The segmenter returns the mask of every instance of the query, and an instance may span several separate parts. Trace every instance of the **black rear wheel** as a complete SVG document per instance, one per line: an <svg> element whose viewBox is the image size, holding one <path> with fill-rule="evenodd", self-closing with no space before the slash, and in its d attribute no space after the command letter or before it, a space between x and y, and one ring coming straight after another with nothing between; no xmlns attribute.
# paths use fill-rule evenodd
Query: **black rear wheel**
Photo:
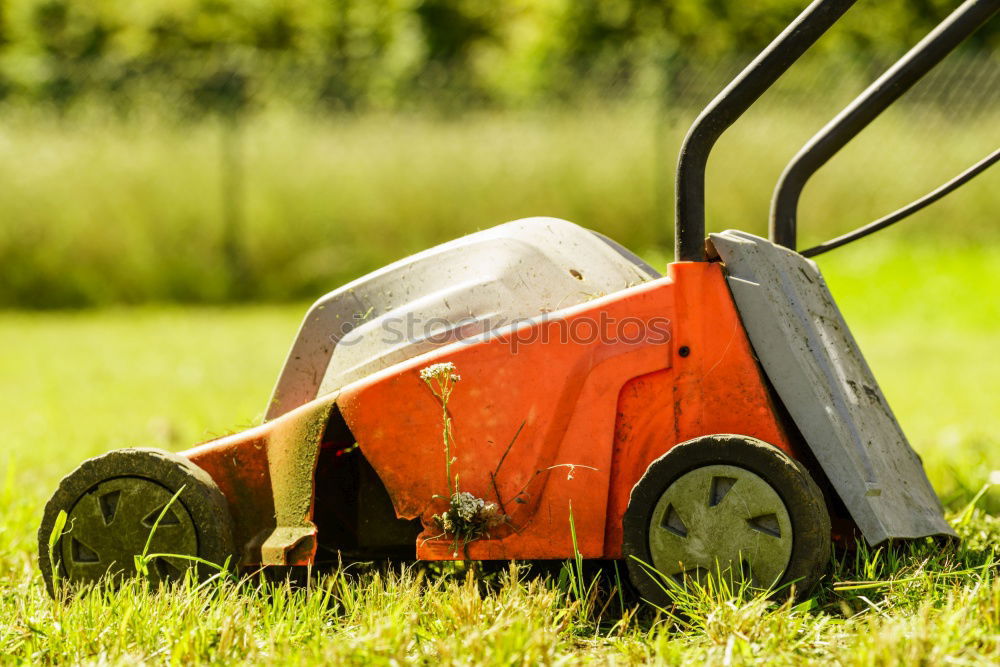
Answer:
<svg viewBox="0 0 1000 667"><path fill-rule="evenodd" d="M631 580L642 596L657 605L670 603L668 578L681 587L689 580L721 575L736 580L748 580L754 587L788 591L789 583L800 596L815 587L829 559L831 526L823 494L803 467L777 448L754 438L732 435L702 437L679 445L652 463L633 489L623 521L623 550Z"/></svg>
<svg viewBox="0 0 1000 667"><path fill-rule="evenodd" d="M163 554L149 559L145 569L152 584L179 576L192 567L201 576L214 570L198 563L195 558L222 565L233 553L231 520L225 498L209 475L185 458L156 449L122 449L86 461L64 478L46 506L38 535L40 569L51 594L56 580L72 584L115 582L138 574L135 556ZM49 544L61 511L66 512L66 523L51 550Z"/></svg>

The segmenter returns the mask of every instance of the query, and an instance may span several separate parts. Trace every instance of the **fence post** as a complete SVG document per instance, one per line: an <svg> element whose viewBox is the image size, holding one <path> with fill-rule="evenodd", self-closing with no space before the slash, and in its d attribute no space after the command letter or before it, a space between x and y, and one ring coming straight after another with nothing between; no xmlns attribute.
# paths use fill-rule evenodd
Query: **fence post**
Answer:
<svg viewBox="0 0 1000 667"><path fill-rule="evenodd" d="M221 132L220 169L222 216L222 247L223 257L226 267L228 297L242 300L250 296L248 282L249 274L243 241L245 232L244 207L244 170L243 127L238 114L222 114L220 118Z"/></svg>

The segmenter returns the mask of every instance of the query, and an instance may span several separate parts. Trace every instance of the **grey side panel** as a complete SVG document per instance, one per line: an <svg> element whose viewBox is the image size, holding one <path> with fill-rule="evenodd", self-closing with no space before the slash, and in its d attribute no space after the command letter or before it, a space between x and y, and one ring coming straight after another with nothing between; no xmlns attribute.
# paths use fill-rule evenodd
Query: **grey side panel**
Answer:
<svg viewBox="0 0 1000 667"><path fill-rule="evenodd" d="M552 218L532 218L503 224L438 246L386 266L320 298L307 313L273 393L265 418L271 419L349 383L440 346L478 335L522 319L535 318L660 276L652 268L616 244L570 222Z"/></svg>
<svg viewBox="0 0 1000 667"><path fill-rule="evenodd" d="M728 231L710 237L725 265L729 286L753 347L767 376L814 454L869 544L875 545L889 539L956 534L943 518L941 505L928 480L918 455L912 450L833 299L816 264L794 252L744 232Z"/></svg>

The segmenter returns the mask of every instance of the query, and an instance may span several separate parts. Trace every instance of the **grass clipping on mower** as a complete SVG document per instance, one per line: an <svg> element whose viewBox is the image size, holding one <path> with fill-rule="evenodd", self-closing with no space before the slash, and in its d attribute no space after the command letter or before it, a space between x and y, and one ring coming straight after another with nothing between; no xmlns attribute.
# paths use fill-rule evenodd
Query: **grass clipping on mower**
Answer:
<svg viewBox="0 0 1000 667"><path fill-rule="evenodd" d="M442 513L433 515L432 520L441 534L437 537L448 537L454 540L454 556L458 556L459 548L465 549L468 543L488 535L489 530L509 521L509 517L502 512L498 504L476 496L469 492L460 490L458 474L452 477L451 466L458 459L452 455L453 440L451 416L448 411L448 402L455 386L461 379L454 364L450 362L432 364L421 370L420 376L440 403L442 412L442 436L445 459L445 469L448 492L448 509Z"/></svg>

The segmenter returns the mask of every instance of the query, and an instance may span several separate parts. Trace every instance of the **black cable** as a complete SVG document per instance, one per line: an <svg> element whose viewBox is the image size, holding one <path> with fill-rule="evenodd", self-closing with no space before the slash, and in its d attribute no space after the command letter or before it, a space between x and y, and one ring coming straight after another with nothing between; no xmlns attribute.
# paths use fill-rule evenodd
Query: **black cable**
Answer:
<svg viewBox="0 0 1000 667"><path fill-rule="evenodd" d="M804 257L812 257L847 244L885 228L917 212L940 199L981 173L1000 160L1000 149L997 149L982 160L964 171L957 176L926 195L888 215L865 225L849 233L800 252Z"/></svg>

